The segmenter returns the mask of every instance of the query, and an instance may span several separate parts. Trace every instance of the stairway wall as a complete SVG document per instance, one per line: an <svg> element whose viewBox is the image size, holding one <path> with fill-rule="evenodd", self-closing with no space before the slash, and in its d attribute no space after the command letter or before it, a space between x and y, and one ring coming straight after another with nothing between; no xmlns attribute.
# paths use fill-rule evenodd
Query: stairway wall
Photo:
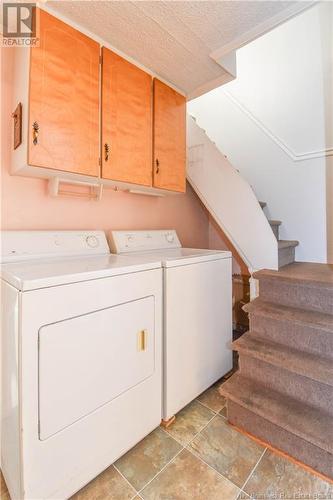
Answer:
<svg viewBox="0 0 333 500"><path fill-rule="evenodd" d="M219 225L246 265L250 272L263 268L278 269L278 244L267 219L251 187L225 157L207 135L203 129L198 126L193 118L188 117L187 124L187 142L188 148L187 179L215 221Z"/></svg>
<svg viewBox="0 0 333 500"><path fill-rule="evenodd" d="M333 74L332 48L333 5L330 1L315 6L243 48L237 52L237 80L226 85L189 103L188 107L189 113L195 116L198 124L206 130L208 135L254 188L258 198L268 202L267 214L269 218L282 220L281 239L298 239L301 243L296 252L296 259L303 261L326 262L328 253L333 261L333 174Z"/></svg>

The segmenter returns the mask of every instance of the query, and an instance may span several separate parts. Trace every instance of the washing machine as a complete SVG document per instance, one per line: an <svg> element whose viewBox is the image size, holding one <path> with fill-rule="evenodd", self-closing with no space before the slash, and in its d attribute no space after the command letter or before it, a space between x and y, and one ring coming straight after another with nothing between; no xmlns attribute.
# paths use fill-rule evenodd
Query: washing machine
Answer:
<svg viewBox="0 0 333 500"><path fill-rule="evenodd" d="M121 256L111 255L104 233L96 231L26 232L9 231L1 233L2 247L1 284L2 288L2 377L1 414L2 424L1 467L12 499L67 499L96 476L160 424L161 416L162 269L159 260L130 259Z"/></svg>
<svg viewBox="0 0 333 500"><path fill-rule="evenodd" d="M166 425L173 421L175 414L221 377L232 369L232 353L230 346L232 339L232 252L201 249L183 248L175 230L149 230L147 231L109 231L108 236L111 252L124 256L130 259L134 258L143 263L156 259L161 261L163 270L163 419Z"/></svg>

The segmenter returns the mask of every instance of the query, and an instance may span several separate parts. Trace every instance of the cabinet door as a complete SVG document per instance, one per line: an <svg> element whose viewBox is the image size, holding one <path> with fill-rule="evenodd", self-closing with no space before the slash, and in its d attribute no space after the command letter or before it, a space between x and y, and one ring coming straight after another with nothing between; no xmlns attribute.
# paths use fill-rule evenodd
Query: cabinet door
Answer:
<svg viewBox="0 0 333 500"><path fill-rule="evenodd" d="M40 10L40 47L31 49L30 56L29 131L28 161L30 165L94 176L99 176L99 46L96 42L44 11ZM34 142L33 124L38 126L38 136Z"/></svg>
<svg viewBox="0 0 333 500"><path fill-rule="evenodd" d="M185 97L181 95L167 85L154 78L154 187L183 192L185 191L186 183L185 175L186 151L186 108Z"/></svg>
<svg viewBox="0 0 333 500"><path fill-rule="evenodd" d="M149 186L152 186L152 80L151 76L111 51L103 47L102 84L102 178Z"/></svg>

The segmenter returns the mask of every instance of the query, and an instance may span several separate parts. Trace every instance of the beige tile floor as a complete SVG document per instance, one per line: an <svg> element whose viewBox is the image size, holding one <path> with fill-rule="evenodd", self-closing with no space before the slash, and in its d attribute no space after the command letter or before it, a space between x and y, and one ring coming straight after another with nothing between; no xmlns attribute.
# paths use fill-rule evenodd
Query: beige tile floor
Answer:
<svg viewBox="0 0 333 500"><path fill-rule="evenodd" d="M333 485L312 474L289 460L271 451L229 426L226 420L225 400L218 392L218 383L213 386L191 403L178 414L175 423L167 430L157 428L143 440L100 475L72 497L72 500L158 500L227 500L252 498L257 499L322 499L333 499ZM1 499L9 499L3 480L1 486Z"/></svg>

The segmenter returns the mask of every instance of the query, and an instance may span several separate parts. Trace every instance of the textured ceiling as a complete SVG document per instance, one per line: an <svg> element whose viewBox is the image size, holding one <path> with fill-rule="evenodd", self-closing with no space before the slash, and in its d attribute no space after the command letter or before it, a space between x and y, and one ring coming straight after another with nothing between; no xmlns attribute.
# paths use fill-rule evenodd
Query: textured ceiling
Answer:
<svg viewBox="0 0 333 500"><path fill-rule="evenodd" d="M136 1L111 1L48 1L47 6L54 12L64 16L101 38L142 65L188 94L212 81L231 79L229 74L209 56L212 52L232 43L246 33L284 11L288 11L295 4L300 4L304 2L280 1L178 1L174 0Z"/></svg>

